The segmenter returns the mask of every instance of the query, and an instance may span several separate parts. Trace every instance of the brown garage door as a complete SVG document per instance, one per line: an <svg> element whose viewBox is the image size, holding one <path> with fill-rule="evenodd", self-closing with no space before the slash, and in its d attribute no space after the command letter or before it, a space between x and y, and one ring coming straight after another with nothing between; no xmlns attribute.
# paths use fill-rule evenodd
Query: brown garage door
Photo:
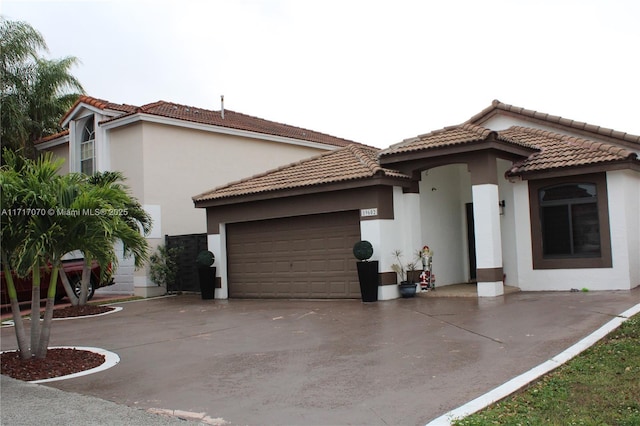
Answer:
<svg viewBox="0 0 640 426"><path fill-rule="evenodd" d="M227 225L227 244L229 296L235 298L360 298L360 293L356 268L356 261L352 253L352 247L360 238L358 211L324 214L232 224Z"/></svg>

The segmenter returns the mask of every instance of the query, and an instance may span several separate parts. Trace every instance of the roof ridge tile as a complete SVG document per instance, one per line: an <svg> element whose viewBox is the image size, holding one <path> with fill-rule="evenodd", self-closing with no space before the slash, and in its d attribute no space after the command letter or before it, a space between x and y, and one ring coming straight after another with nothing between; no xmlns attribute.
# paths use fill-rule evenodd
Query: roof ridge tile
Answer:
<svg viewBox="0 0 640 426"><path fill-rule="evenodd" d="M369 156L362 152L362 148L352 144L347 146L347 149L352 152L353 155L366 167L374 174L383 171L382 167L379 164L375 159Z"/></svg>

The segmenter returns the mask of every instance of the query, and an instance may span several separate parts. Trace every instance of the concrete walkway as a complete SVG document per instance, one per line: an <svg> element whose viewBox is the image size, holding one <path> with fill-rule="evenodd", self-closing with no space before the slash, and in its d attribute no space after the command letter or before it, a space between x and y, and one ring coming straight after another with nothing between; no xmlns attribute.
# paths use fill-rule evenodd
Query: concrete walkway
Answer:
<svg viewBox="0 0 640 426"><path fill-rule="evenodd" d="M54 388L106 401L138 414L157 416L143 410L165 413L194 413L210 424L253 425L390 425L422 425L548 360L596 330L612 318L640 302L640 289L624 292L554 293L515 293L492 299L441 297L420 297L365 304L358 301L301 301L255 300L208 301L189 295L119 304L124 309L116 314L54 323L51 345L97 346L119 354L122 362L105 372L46 384L45 389ZM26 416L29 407L39 406L52 398L11 400L11 409L5 411L6 393L3 377L1 424L52 424ZM2 350L16 349L12 328L2 328ZM59 415L72 419L81 403L66 408L66 402L57 405ZM114 407L111 424L146 424L125 421ZM19 423L12 423L11 411L23 413Z"/></svg>

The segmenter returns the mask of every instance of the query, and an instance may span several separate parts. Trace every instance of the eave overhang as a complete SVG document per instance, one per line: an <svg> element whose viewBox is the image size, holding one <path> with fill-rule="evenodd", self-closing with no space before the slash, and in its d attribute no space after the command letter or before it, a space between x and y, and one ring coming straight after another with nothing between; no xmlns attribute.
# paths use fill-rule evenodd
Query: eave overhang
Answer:
<svg viewBox="0 0 640 426"><path fill-rule="evenodd" d="M292 188L246 194L219 198L198 200L199 195L193 197L194 208L205 208L249 203L259 201L264 201L289 198L313 194L328 193L338 191L379 186L399 186L405 188L410 188L412 184L411 180L407 177L403 178L386 176L382 173L375 176L362 179L350 180L310 186L303 186Z"/></svg>

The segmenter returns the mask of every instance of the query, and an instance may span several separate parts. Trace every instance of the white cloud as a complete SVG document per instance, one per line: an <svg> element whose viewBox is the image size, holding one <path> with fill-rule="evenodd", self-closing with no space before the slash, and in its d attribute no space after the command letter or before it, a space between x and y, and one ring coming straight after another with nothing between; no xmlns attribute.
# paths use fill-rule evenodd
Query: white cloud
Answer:
<svg viewBox="0 0 640 426"><path fill-rule="evenodd" d="M543 1L405 1L358 0L200 1L107 1L93 2L57 2L3 1L3 16L27 21L43 33L55 58L74 54L83 61L76 73L91 95L115 102L142 104L162 99L207 108L219 109L219 95L224 94L226 108L383 147L417 134L464 121L497 99L507 103L637 134L640 130L636 100L640 94L637 47L640 41L639 7L635 1Z"/></svg>

